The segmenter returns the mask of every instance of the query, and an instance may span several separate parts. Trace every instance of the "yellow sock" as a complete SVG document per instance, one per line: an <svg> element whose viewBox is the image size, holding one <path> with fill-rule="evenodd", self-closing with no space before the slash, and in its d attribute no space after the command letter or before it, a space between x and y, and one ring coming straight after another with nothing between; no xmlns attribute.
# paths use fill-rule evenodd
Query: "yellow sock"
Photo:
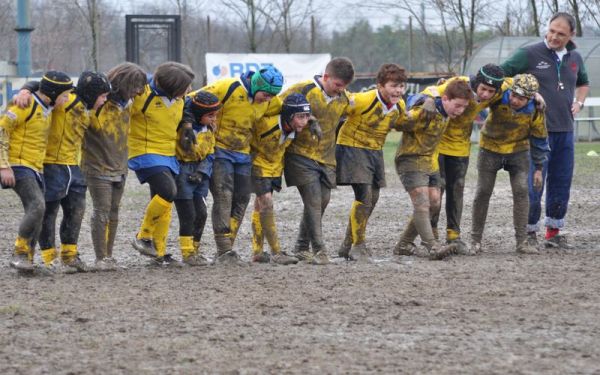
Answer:
<svg viewBox="0 0 600 375"><path fill-rule="evenodd" d="M366 226L368 218L368 213L363 203L359 201L354 201L351 208L350 217L351 228L352 238L352 243L355 244L363 243L365 239Z"/></svg>
<svg viewBox="0 0 600 375"><path fill-rule="evenodd" d="M167 238L171 220L171 203L169 203L169 207L157 221L155 225L154 230L151 236L153 239L156 249L157 257L163 257L166 253L166 246Z"/></svg>
<svg viewBox="0 0 600 375"><path fill-rule="evenodd" d="M450 241L458 239L460 237L460 233L456 231L451 229L447 229L447 241Z"/></svg>
<svg viewBox="0 0 600 375"><path fill-rule="evenodd" d="M60 254L61 260L66 261L70 261L77 256L78 252L77 245L75 244L61 244L61 249Z"/></svg>
<svg viewBox="0 0 600 375"><path fill-rule="evenodd" d="M277 232L274 213L272 209L264 210L260 215L260 219L264 234L271 248L271 252L274 254L278 254L281 250Z"/></svg>
<svg viewBox="0 0 600 375"><path fill-rule="evenodd" d="M196 251L195 252L193 237L191 236L180 236L179 239L180 248L183 259L186 259L194 255Z"/></svg>
<svg viewBox="0 0 600 375"><path fill-rule="evenodd" d="M259 211L253 211L251 220L252 228L252 248L253 254L257 254L261 253L263 249L264 239L263 229L261 224L260 215Z"/></svg>
<svg viewBox="0 0 600 375"><path fill-rule="evenodd" d="M17 237L15 241L14 250L15 255L16 254L25 254L29 255L31 252L29 241L28 239L18 236Z"/></svg>
<svg viewBox="0 0 600 375"><path fill-rule="evenodd" d="M236 218L232 217L230 219L230 237L233 245L234 242L237 236L237 235L239 228L240 223Z"/></svg>
<svg viewBox="0 0 600 375"><path fill-rule="evenodd" d="M41 257L45 265L48 266L56 259L58 254L57 253L56 249L54 247L50 248L41 250Z"/></svg>
<svg viewBox="0 0 600 375"><path fill-rule="evenodd" d="M172 203L165 200L156 193L147 206L143 220L139 231L137 235L138 239L153 239L153 234L158 222L166 211L170 212Z"/></svg>
<svg viewBox="0 0 600 375"><path fill-rule="evenodd" d="M195 253L199 253L200 249L200 241L193 241L193 245L194 251Z"/></svg>

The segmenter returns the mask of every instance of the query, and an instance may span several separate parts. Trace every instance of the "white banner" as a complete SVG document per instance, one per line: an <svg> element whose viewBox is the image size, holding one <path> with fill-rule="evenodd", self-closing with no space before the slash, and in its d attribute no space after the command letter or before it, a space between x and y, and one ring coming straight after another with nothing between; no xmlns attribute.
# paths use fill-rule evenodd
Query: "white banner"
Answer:
<svg viewBox="0 0 600 375"><path fill-rule="evenodd" d="M310 79L315 75L323 72L327 63L331 60L330 54L232 54L206 53L207 81L209 84L219 79L227 77L238 77L242 74L248 71L257 71L261 68L268 65L272 65L282 72L284 79L284 87L303 80Z"/></svg>

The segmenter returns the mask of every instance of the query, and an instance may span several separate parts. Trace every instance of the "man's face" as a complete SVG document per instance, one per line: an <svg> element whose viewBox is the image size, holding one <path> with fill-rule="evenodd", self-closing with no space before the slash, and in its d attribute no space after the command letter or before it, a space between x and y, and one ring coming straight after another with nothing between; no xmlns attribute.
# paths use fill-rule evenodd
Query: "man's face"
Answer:
<svg viewBox="0 0 600 375"><path fill-rule="evenodd" d="M348 85L349 84L341 79L332 77L326 72L322 77L322 82L323 88L326 94L332 97L338 96L342 94Z"/></svg>
<svg viewBox="0 0 600 375"><path fill-rule="evenodd" d="M524 107L529 102L530 98L518 95L511 91L509 97L509 101L510 107L514 110L518 110Z"/></svg>
<svg viewBox="0 0 600 375"><path fill-rule="evenodd" d="M546 34L546 40L549 46L552 50L559 51L565 48L565 47L574 35L574 32L571 32L569 24L563 17L559 17L552 21L549 25L548 30Z"/></svg>
<svg viewBox="0 0 600 375"><path fill-rule="evenodd" d="M95 110L99 109L107 100L107 98L109 93L105 93L100 95L99 95L96 100L92 109Z"/></svg>
<svg viewBox="0 0 600 375"><path fill-rule="evenodd" d="M378 84L377 85L378 90L382 97L386 102L394 105L398 103L405 91L406 85L404 82L387 81L384 85Z"/></svg>
<svg viewBox="0 0 600 375"><path fill-rule="evenodd" d="M306 113L295 113L292 117L289 124L288 124L296 133L300 133L307 125L310 117L310 114L305 112Z"/></svg>
<svg viewBox="0 0 600 375"><path fill-rule="evenodd" d="M273 95L264 91L259 91L254 94L254 98L253 101L258 104L270 101L273 97Z"/></svg>
<svg viewBox="0 0 600 375"><path fill-rule="evenodd" d="M496 93L496 88L492 86L482 83L480 83L477 88L476 92L477 98L481 101L486 101L492 98Z"/></svg>
<svg viewBox="0 0 600 375"><path fill-rule="evenodd" d="M468 106L470 100L462 98L456 98L450 99L444 95L442 97L442 104L445 111L450 118L455 118L461 115L465 110Z"/></svg>

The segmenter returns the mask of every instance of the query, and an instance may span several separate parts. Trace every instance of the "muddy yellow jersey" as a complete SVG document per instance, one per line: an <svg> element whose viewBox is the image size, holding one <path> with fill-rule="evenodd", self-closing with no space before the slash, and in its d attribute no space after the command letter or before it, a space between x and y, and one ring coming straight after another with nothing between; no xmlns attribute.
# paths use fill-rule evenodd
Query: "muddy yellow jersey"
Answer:
<svg viewBox="0 0 600 375"><path fill-rule="evenodd" d="M51 114L52 108L45 106L41 100L34 94L30 104L25 108L20 108L15 105L10 105L0 118L0 168L7 168L11 166L23 166L31 168L38 172L42 171L51 121Z"/></svg>
<svg viewBox="0 0 600 375"><path fill-rule="evenodd" d="M296 136L295 132L284 134L281 122L280 116L269 116L262 119L258 122L253 132L252 143L252 153L253 158L252 165L252 175L260 177L281 177L284 165L284 155L285 151L290 145Z"/></svg>
<svg viewBox="0 0 600 375"><path fill-rule="evenodd" d="M473 127L473 123L479 113L489 106L490 102L498 99L502 93L498 93L488 101L479 101L473 97L470 101L463 114L456 118L450 119L446 130L441 139L438 149L439 153L450 156L465 157L469 156L470 152L471 144L470 140ZM462 80L468 83L470 78L466 76L453 77L441 85L428 87L423 92L424 94L435 97L441 97L444 93L446 88L449 83L455 80Z"/></svg>
<svg viewBox="0 0 600 375"><path fill-rule="evenodd" d="M128 136L130 125L130 120L131 102L123 106L109 99L101 108L91 113L91 121L90 126L85 133L83 143L81 167L86 176L95 176L116 177L121 176L127 173L128 146Z"/></svg>
<svg viewBox="0 0 600 375"><path fill-rule="evenodd" d="M514 110L510 107L509 100L510 90L506 90L500 100L490 106L490 112L481 131L479 144L481 148L494 152L502 154L510 154L522 151L528 150L530 146L530 137L541 138L546 138L547 136L544 113L537 110L534 102L531 99L526 106L518 110Z"/></svg>
<svg viewBox="0 0 600 375"><path fill-rule="evenodd" d="M68 102L62 106L53 108L51 124L44 163L49 164L78 165L80 161L82 143L85 132L90 125L90 117L89 112L76 94L70 92Z"/></svg>
<svg viewBox="0 0 600 375"><path fill-rule="evenodd" d="M408 115L413 121L406 122L401 126L402 136L395 155L396 163L401 165L403 171L436 172L439 168L438 164L434 159L438 158L437 148L448 123L448 117L446 117L441 106L441 99L437 98L436 105L438 108L438 112L433 120L428 123L422 119L423 115L423 110L420 105L416 105L409 110Z"/></svg>
<svg viewBox="0 0 600 375"><path fill-rule="evenodd" d="M178 142L177 145L177 151L176 156L178 160L185 162L202 161L209 155L214 153L215 141L215 137L213 131L206 126L203 126L197 130L193 129L196 136L196 142L190 151L184 150ZM181 127L178 132L180 138L183 131Z"/></svg>
<svg viewBox="0 0 600 375"><path fill-rule="evenodd" d="M176 151L177 133L177 129L183 113L184 100L180 98L171 100L166 97L158 95L149 85L145 85L144 93L135 97L133 103L131 114L131 121L129 137L129 158L133 158L140 155L147 154L154 154L166 156L175 156Z"/></svg>
<svg viewBox="0 0 600 375"><path fill-rule="evenodd" d="M382 150L387 135L392 128L398 128L407 118L405 111L405 102L401 100L391 108L388 108L381 98L377 89L370 91L351 95L350 100L350 104L347 111L347 119L341 127L338 134L337 144L341 145L374 150Z"/></svg>
<svg viewBox="0 0 600 375"><path fill-rule="evenodd" d="M320 141L312 137L310 131L304 131L296 136L296 138L288 148L287 152L300 155L326 165L335 166L336 164L335 154L336 136L336 129L346 112L349 106L349 98L345 93L337 97L329 97L323 90L315 76L315 80L309 80L297 83L288 88L281 96L282 100L292 93L299 93L304 94L310 104L312 115L316 118L320 125L323 135Z"/></svg>
<svg viewBox="0 0 600 375"><path fill-rule="evenodd" d="M270 105L278 106L279 99L275 97L269 102L257 103L253 102L250 97L247 90L239 78L226 78L217 81L201 89L209 92L217 96L223 105L217 117L217 130L215 134L216 147L222 148L226 150L238 152L246 154L250 154L250 143L252 135L252 129L258 120L262 118ZM193 96L197 92L193 92L188 95Z"/></svg>

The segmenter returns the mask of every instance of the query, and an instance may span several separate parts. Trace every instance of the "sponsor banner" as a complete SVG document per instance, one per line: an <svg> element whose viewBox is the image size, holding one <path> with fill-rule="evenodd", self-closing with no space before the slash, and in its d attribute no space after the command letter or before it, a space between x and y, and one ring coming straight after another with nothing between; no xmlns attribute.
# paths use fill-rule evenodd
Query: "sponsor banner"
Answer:
<svg viewBox="0 0 600 375"><path fill-rule="evenodd" d="M265 66L272 65L282 72L284 79L284 87L300 81L312 78L315 74L321 74L324 70L326 65L331 59L330 54L232 54L206 53L207 83L209 84L219 79L224 78L237 77L249 71L256 71Z"/></svg>

